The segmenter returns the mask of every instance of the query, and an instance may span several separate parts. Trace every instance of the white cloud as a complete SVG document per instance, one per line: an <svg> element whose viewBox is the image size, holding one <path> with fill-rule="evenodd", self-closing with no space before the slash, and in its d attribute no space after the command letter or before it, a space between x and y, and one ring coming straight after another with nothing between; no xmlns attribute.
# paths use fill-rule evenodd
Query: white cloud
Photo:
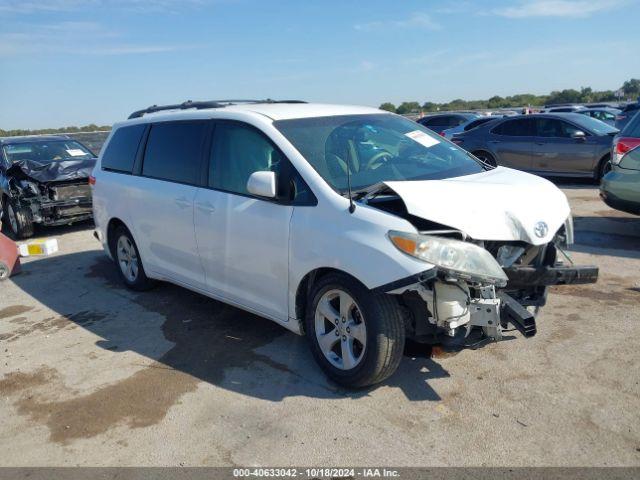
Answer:
<svg viewBox="0 0 640 480"><path fill-rule="evenodd" d="M501 8L492 10L494 14L510 18L553 17L575 17L573 18L587 17L595 13L615 8L627 3L627 0L527 0L522 2L515 6Z"/></svg>
<svg viewBox="0 0 640 480"><path fill-rule="evenodd" d="M106 29L98 23L92 22L79 22L68 21L52 24L14 24L17 29L12 32L0 32L0 57L20 55L38 55L65 54L88 55L124 55L158 53L197 48L191 45L167 44L132 44L127 42L125 37L119 32Z"/></svg>
<svg viewBox="0 0 640 480"><path fill-rule="evenodd" d="M432 18L429 14L422 12L417 12L405 19L401 20L377 21L354 25L355 30L368 31L373 31L397 28L412 28L432 30L439 30L443 27L436 22Z"/></svg>

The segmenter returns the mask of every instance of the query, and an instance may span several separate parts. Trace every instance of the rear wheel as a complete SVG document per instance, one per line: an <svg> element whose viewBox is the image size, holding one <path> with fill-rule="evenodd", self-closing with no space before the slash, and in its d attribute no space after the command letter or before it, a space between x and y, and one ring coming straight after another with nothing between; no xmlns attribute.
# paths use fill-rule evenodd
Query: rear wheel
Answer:
<svg viewBox="0 0 640 480"><path fill-rule="evenodd" d="M597 169L595 173L595 178L597 182L600 182L604 176L612 170L612 164L611 166L610 156L605 156L599 163Z"/></svg>
<svg viewBox="0 0 640 480"><path fill-rule="evenodd" d="M405 342L404 323L399 306L393 297L383 294L374 294L354 279L343 274L329 274L318 281L311 290L310 301L305 320L306 334L315 359L327 376L337 383L349 387L365 387L382 381L394 373L401 360Z"/></svg>
<svg viewBox="0 0 640 480"><path fill-rule="evenodd" d="M24 239L33 236L34 232L34 227L32 214L30 209L23 207L17 202L10 199L5 199L4 206L4 217L9 227L9 229L15 239Z"/></svg>
<svg viewBox="0 0 640 480"><path fill-rule="evenodd" d="M494 167L497 167L497 162L494 156L491 154L485 151L477 151L472 154L475 156L482 161L482 162Z"/></svg>
<svg viewBox="0 0 640 480"><path fill-rule="evenodd" d="M123 226L119 226L114 232L111 242L111 249L112 255L116 263L119 276L125 285L132 290L140 291L144 291L153 287L155 282L147 277L136 245L129 231Z"/></svg>

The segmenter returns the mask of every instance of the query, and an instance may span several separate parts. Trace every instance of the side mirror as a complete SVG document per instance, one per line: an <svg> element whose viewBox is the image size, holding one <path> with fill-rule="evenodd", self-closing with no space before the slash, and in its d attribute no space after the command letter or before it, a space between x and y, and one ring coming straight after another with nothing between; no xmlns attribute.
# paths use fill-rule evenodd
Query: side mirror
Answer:
<svg viewBox="0 0 640 480"><path fill-rule="evenodd" d="M259 171L251 174L247 182L247 188L248 192L254 195L267 198L276 198L276 176L275 172L267 171Z"/></svg>
<svg viewBox="0 0 640 480"><path fill-rule="evenodd" d="M571 138L583 140L587 137L586 136L585 132L581 131L577 130L579 131L576 131L571 134Z"/></svg>

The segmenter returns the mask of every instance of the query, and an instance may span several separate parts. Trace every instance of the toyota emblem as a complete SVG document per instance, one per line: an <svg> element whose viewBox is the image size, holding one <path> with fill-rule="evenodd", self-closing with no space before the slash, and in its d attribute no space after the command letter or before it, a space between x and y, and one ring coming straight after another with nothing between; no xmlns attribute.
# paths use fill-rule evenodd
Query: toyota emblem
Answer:
<svg viewBox="0 0 640 480"><path fill-rule="evenodd" d="M548 232L548 228L547 224L543 221L540 221L535 224L534 228L534 232L537 237L542 238L546 236Z"/></svg>

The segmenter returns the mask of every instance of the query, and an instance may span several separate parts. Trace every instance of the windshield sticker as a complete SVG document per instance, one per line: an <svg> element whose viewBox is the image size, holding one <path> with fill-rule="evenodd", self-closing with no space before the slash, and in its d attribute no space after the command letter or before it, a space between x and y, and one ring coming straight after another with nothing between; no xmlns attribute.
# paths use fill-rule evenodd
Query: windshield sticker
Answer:
<svg viewBox="0 0 640 480"><path fill-rule="evenodd" d="M79 149L68 149L66 150L69 155L73 157L80 156L86 156L86 154L83 150Z"/></svg>
<svg viewBox="0 0 640 480"><path fill-rule="evenodd" d="M439 140L421 131L417 130L416 131L412 131L405 134L408 137L424 146L428 148L440 143Z"/></svg>

